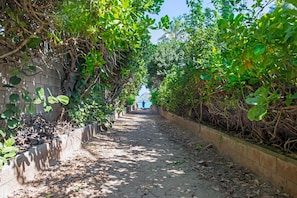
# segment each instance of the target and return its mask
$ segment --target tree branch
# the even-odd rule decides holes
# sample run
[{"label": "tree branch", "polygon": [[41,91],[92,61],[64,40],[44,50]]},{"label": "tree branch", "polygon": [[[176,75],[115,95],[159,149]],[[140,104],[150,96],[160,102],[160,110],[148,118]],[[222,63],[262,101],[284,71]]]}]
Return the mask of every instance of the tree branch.
[{"label": "tree branch", "polygon": [[9,56],[14,54],[16,53],[30,41],[35,35],[31,34],[33,35],[31,35],[27,38],[15,49],[7,53],[0,56],[0,59],[2,59]]}]

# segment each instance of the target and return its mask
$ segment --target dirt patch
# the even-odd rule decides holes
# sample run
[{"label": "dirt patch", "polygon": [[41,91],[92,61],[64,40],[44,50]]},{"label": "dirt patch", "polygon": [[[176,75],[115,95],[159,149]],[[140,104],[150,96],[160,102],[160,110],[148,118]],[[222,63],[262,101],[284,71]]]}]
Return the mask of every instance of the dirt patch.
[{"label": "dirt patch", "polygon": [[19,149],[18,154],[26,151],[33,146],[39,145],[45,143],[50,143],[55,139],[56,139],[62,134],[67,134],[75,129],[70,123],[66,121],[62,122],[61,121],[57,122],[49,122],[44,118],[40,115],[37,115],[33,117],[30,116],[21,118],[21,125],[22,127],[17,128],[15,131],[15,139],[16,145]]},{"label": "dirt patch", "polygon": [[147,110],[139,110],[132,114],[128,114],[120,118],[115,124],[112,130],[98,134],[92,141],[84,145],[82,149],[67,160],[53,166],[37,175],[34,181],[24,186],[22,190],[15,192],[10,196],[15,198],[20,197],[56,197],[86,197],[90,198],[101,197],[171,197],[261,197],[290,197],[278,189],[274,188],[264,181],[245,169],[219,155],[212,146],[203,142],[184,129]]}]

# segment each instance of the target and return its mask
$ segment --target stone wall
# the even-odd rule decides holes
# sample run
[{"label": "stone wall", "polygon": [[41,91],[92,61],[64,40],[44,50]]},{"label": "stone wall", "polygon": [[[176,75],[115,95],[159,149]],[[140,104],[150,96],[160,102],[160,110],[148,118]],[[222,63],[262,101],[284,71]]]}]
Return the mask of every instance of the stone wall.
[{"label": "stone wall", "polygon": [[[61,82],[64,78],[63,64],[61,64],[61,60],[53,58],[51,60],[47,59],[39,58],[40,59],[34,58],[36,59],[31,60],[31,65],[35,66],[37,69],[34,76],[31,71],[27,73],[31,76],[23,76],[25,75],[20,76],[22,80],[21,84],[17,86],[19,90],[23,87],[29,91],[31,97],[35,97],[35,89],[38,87],[44,88],[47,96],[48,94],[47,89],[49,89],[54,96],[61,94]],[[4,88],[3,85],[8,83],[9,79],[13,74],[9,73],[12,67],[14,66],[2,65],[0,67],[0,113],[5,109],[5,104],[9,103],[9,94],[18,92],[18,89]],[[35,112],[37,114],[43,115],[46,119],[50,121],[55,120],[59,115],[62,107],[58,104],[53,105],[54,111],[49,114],[44,113],[42,105],[37,105]]]},{"label": "stone wall", "polygon": [[160,109],[159,111],[161,115],[167,119],[176,123],[186,128],[192,132],[197,136],[206,142],[213,144],[220,153],[226,157],[231,159],[237,163],[249,169],[253,172],[261,177],[276,187],[284,189],[284,191],[288,193],[293,197],[297,197],[297,160],[279,154],[254,144],[252,144],[241,139],[230,136],[224,133],[219,131],[195,122],[188,120],[166,111]]},{"label": "stone wall", "polygon": [[51,143],[46,143],[32,147],[27,151],[23,153],[18,155],[14,160],[10,160],[10,163],[5,165],[1,171],[0,169],[0,197],[5,198],[11,193],[25,187],[22,185],[30,183],[39,172],[44,170],[51,166],[55,165],[59,161],[66,160],[70,156],[77,151],[81,149],[81,144],[90,141],[99,130],[97,124],[93,124],[82,128],[79,128],[73,131],[68,131],[68,135],[60,135],[58,139],[55,140]]}]

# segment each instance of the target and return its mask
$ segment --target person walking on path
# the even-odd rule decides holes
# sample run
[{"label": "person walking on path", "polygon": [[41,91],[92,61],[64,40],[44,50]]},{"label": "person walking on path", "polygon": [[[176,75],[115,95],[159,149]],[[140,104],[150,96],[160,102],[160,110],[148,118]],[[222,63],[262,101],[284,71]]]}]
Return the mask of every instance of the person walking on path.
[{"label": "person walking on path", "polygon": [[145,106],[145,101],[143,101],[142,103],[142,107],[144,110]]}]

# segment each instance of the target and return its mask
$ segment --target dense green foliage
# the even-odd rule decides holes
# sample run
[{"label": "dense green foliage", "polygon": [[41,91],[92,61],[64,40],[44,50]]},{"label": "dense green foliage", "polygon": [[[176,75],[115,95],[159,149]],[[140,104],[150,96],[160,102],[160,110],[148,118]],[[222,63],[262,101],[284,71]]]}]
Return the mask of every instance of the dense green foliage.
[{"label": "dense green foliage", "polygon": [[[209,123],[250,140],[275,146],[288,151],[297,151],[296,145],[297,141],[297,66],[296,62],[297,58],[297,12],[295,3],[290,1],[286,3],[277,1],[274,8],[268,12],[264,11],[272,1],[255,1],[250,8],[245,5],[243,1],[233,1],[221,0],[214,1],[214,10],[209,9],[203,10],[199,0],[189,0],[187,2],[192,11],[186,16],[180,31],[186,32],[187,38],[186,42],[176,39],[160,43],[156,48],[160,49],[165,45],[172,45],[179,42],[179,51],[172,50],[174,56],[179,56],[180,64],[170,63],[162,70],[163,76],[163,81],[154,94],[157,95],[157,102],[166,109],[175,113],[195,119],[200,122]],[[148,67],[152,80],[160,76],[154,71],[162,69],[159,64],[155,64],[150,61]],[[159,51],[154,51],[152,60],[158,61]],[[164,62],[170,57],[166,57],[162,59]]]},{"label": "dense green foliage", "polygon": [[11,68],[10,71],[11,76],[6,84],[2,85],[7,90],[11,90],[9,97],[9,102],[5,105],[5,109],[0,115],[0,120],[4,121],[4,126],[0,127],[0,169],[2,168],[3,164],[7,163],[8,159],[15,157],[18,150],[18,148],[14,146],[15,141],[13,137],[16,129],[17,131],[21,124],[21,115],[27,113],[31,114],[35,113],[35,105],[42,105],[45,112],[50,112],[53,110],[51,105],[59,103],[67,105],[69,101],[68,97],[64,95],[53,96],[50,90],[51,89],[47,89],[48,94],[46,95],[44,89],[40,87],[36,88],[36,96],[34,99],[24,85],[22,85],[22,78],[25,76],[29,76],[29,74],[36,71],[36,67],[32,66],[27,66],[21,69],[15,68]]},{"label": "dense green foliage", "polygon": [[[114,107],[126,105],[127,100],[130,95],[136,95],[138,90],[143,82],[143,76],[145,72],[144,63],[145,56],[144,49],[148,46],[149,36],[148,28],[153,24],[153,20],[147,16],[147,12],[158,12],[161,1],[138,1],[126,0],[116,1],[110,0],[102,1],[84,1],[77,0],[73,1],[64,1],[59,7],[59,14],[57,18],[60,31],[72,39],[81,40],[85,44],[76,47],[84,53],[79,54],[74,51],[71,53],[72,65],[69,69],[72,72],[77,69],[83,77],[77,81],[72,93],[72,99],[68,108],[69,114],[72,120],[76,122],[84,120],[81,124],[85,124],[100,118],[106,120],[104,115],[108,115],[107,112],[111,113]],[[94,106],[98,111],[90,113],[87,106]],[[83,59],[78,62],[76,61],[81,57]],[[94,98],[90,100],[89,96],[94,96]]]},{"label": "dense green foliage", "polygon": [[[18,118],[22,113],[33,112],[33,104],[40,104],[44,106],[45,112],[49,112],[52,104],[59,102],[63,104],[69,103],[60,117],[66,118],[75,125],[81,126],[91,123],[96,122],[106,130],[106,124],[110,125],[109,117],[116,110],[121,110],[125,105],[133,103],[133,99],[143,82],[143,78],[146,72],[145,63],[148,56],[145,50],[149,45],[149,33],[148,28],[155,23],[147,14],[152,13],[158,13],[163,0],[65,0],[61,1],[55,0],[48,1],[44,0],[26,0],[22,1],[14,0],[3,0],[0,6],[2,13],[0,23],[0,40],[1,44],[0,61],[3,66],[12,68],[13,71],[23,71],[37,67],[32,65],[32,59],[40,59],[47,65],[51,65],[50,60],[59,60],[65,72],[65,79],[61,82],[63,95],[54,97],[50,91],[36,87],[36,99],[32,98],[27,89],[23,88],[22,96],[15,94],[11,95],[10,100],[1,116],[9,130],[13,124],[13,131],[20,125]],[[16,154],[11,147],[14,143],[13,139],[0,138],[0,164]],[[20,75],[15,75],[12,71],[9,86],[14,86],[21,82]],[[14,103],[25,102],[28,112],[23,109],[16,109]],[[30,76],[38,75],[41,71],[35,70]],[[7,129],[0,129],[2,135]],[[46,91],[50,97],[44,97]]]}]

